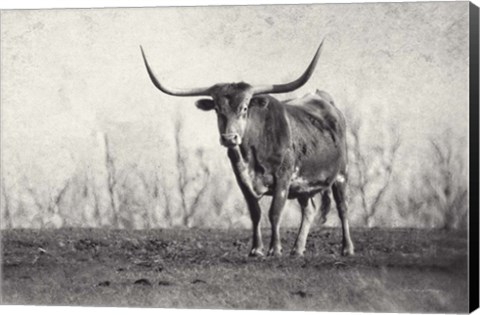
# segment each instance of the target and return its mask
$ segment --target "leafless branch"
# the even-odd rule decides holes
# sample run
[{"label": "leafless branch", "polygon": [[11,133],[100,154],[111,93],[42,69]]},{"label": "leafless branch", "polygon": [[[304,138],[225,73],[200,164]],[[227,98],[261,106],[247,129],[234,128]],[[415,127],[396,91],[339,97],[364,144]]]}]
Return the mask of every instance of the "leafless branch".
[{"label": "leafless branch", "polygon": [[373,219],[377,214],[381,203],[390,185],[398,150],[401,144],[401,141],[395,123],[388,130],[391,138],[389,143],[377,142],[364,143],[362,136],[363,120],[350,109],[346,111],[346,115],[348,122],[348,132],[350,140],[349,150],[352,158],[350,171],[351,173],[351,186],[355,194],[360,200],[364,215],[364,222],[366,226],[371,226]]},{"label": "leafless branch", "polygon": [[[200,165],[199,173],[192,176],[188,167],[187,157],[185,153],[185,149],[182,144],[181,136],[183,128],[183,123],[180,117],[178,117],[175,123],[174,129],[175,149],[177,172],[177,186],[181,201],[181,206],[183,215],[182,217],[183,225],[189,227],[193,222],[193,218],[198,209],[201,200],[204,196],[207,190],[207,186],[210,176],[210,171],[207,164],[205,163],[202,150],[198,150],[196,155]],[[189,205],[188,199],[192,200]]]},{"label": "leafless branch", "polygon": [[2,175],[1,189],[3,197],[4,203],[4,207],[3,205],[4,212],[3,221],[5,225],[4,227],[8,229],[9,228],[13,227],[11,206],[11,202],[9,194],[8,194],[4,178]]},{"label": "leafless branch", "polygon": [[466,226],[468,207],[468,194],[467,181],[465,171],[465,162],[466,157],[462,155],[462,139],[456,140],[451,132],[447,130],[441,137],[430,140],[432,156],[433,169],[429,169],[424,176],[424,181],[428,183],[427,185],[431,203],[430,208],[438,210],[443,218],[442,227],[448,229],[457,227],[461,225]]},{"label": "leafless branch", "polygon": [[107,172],[107,185],[109,196],[110,205],[112,213],[112,225],[115,227],[119,227],[119,211],[118,206],[116,200],[116,188],[117,182],[115,162],[113,158],[110,146],[109,137],[105,132],[104,137],[105,159],[105,164]]},{"label": "leafless branch", "polygon": [[163,180],[163,185],[161,185],[161,190],[163,197],[165,205],[165,219],[169,226],[173,226],[173,209],[171,196],[167,189],[166,188],[166,184]]},{"label": "leafless branch", "polygon": [[428,159],[428,163],[424,163],[411,180],[409,190],[404,192],[404,196],[396,198],[396,203],[400,214],[404,217],[415,217],[417,222],[421,221],[428,226],[435,226],[447,229],[458,228],[466,228],[468,211],[468,183],[466,169],[466,145],[463,138],[456,138],[451,131],[447,130],[439,136],[430,139],[428,149],[430,154]]},{"label": "leafless branch", "polygon": [[66,180],[58,190],[49,193],[47,199],[42,200],[40,197],[41,194],[37,192],[34,188],[27,184],[27,190],[30,194],[38,210],[37,216],[40,220],[41,227],[45,227],[48,222],[48,218],[55,214],[59,214],[59,208],[60,204],[64,197],[70,185],[70,180]]}]

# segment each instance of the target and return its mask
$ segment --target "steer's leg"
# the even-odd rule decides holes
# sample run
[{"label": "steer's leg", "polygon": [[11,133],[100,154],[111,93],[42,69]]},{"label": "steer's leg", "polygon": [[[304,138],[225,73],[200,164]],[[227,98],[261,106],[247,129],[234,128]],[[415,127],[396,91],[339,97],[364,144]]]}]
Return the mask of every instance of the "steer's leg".
[{"label": "steer's leg", "polygon": [[263,256],[263,243],[262,239],[260,226],[261,214],[261,209],[259,205],[258,201],[253,195],[245,189],[241,189],[244,194],[250,214],[252,222],[253,237],[252,242],[252,247],[249,256],[254,257]]},{"label": "steer's leg", "polygon": [[309,197],[299,197],[298,201],[301,207],[302,215],[301,225],[296,239],[294,247],[290,255],[299,256],[303,256],[305,249],[306,242],[309,232],[310,227],[315,217],[317,210],[309,201]]},{"label": "steer's leg", "polygon": [[242,179],[242,174],[245,170],[245,166],[241,160],[239,149],[228,149],[228,155],[230,160],[234,171],[237,182],[243,194],[247,204],[250,214],[252,221],[252,228],[253,232],[252,247],[249,256],[263,256],[263,245],[260,226],[261,213],[261,209],[258,203],[256,196],[254,196],[250,188],[245,185]]},{"label": "steer's leg", "polygon": [[269,212],[269,218],[271,225],[271,240],[270,247],[268,253],[269,256],[279,256],[282,254],[282,250],[280,234],[280,227],[281,215],[287,199],[288,195],[288,184],[281,182],[277,182],[274,191],[273,195],[272,202]]},{"label": "steer's leg", "polygon": [[337,180],[332,186],[332,190],[334,198],[336,203],[339,216],[342,226],[342,235],[343,233],[342,242],[342,255],[354,255],[354,247],[350,235],[348,219],[348,209],[346,199],[346,181],[341,182]]}]

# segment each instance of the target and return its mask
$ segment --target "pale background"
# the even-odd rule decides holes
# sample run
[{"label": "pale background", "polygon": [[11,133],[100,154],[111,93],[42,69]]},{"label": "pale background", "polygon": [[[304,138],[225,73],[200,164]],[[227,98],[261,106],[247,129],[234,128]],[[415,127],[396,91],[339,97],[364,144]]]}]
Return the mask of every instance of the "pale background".
[{"label": "pale background", "polygon": [[[198,111],[194,106],[195,98],[175,98],[160,93],[149,81],[140,54],[139,45],[143,45],[151,64],[167,85],[177,87],[205,86],[219,82],[280,83],[296,78],[305,68],[322,38],[327,38],[319,64],[309,82],[296,92],[278,97],[284,99],[312,92],[319,88],[329,92],[342,110],[354,110],[364,123],[363,135],[366,141],[376,139],[393,124],[402,138],[389,195],[408,188],[411,181],[423,168],[431,166],[429,141],[443,138],[447,129],[460,145],[458,149],[465,163],[467,158],[468,106],[468,2],[444,3],[357,4],[233,7],[46,10],[3,11],[1,17],[2,176],[10,198],[14,226],[39,227],[36,220],[42,209],[35,202],[33,195],[44,204],[69,180],[88,173],[93,175],[96,189],[104,191],[105,175],[103,136],[108,134],[117,169],[130,169],[134,163],[143,175],[159,174],[167,189],[175,183],[176,171],[173,145],[174,123],[179,116],[183,123],[182,137],[184,152],[193,157],[200,148],[210,168],[228,180],[233,180],[225,150],[219,145],[215,114]],[[65,202],[56,210],[62,225],[95,225],[88,202]],[[386,199],[383,216],[391,219],[390,226],[416,225],[415,219],[401,220]],[[237,186],[226,192],[231,209],[242,202]],[[232,227],[249,227],[247,211],[242,209]],[[199,217],[206,217],[211,207],[206,197]],[[108,198],[102,196],[101,212],[108,216]],[[225,226],[224,218],[210,214],[215,225]],[[289,210],[285,222],[296,223],[295,211]],[[359,216],[353,199],[352,220]],[[151,210],[162,215],[161,202]],[[193,160],[188,166],[195,171],[199,164]],[[210,195],[214,195],[216,188],[212,186]],[[131,186],[139,186],[133,178]],[[143,227],[140,222],[132,227]]]}]

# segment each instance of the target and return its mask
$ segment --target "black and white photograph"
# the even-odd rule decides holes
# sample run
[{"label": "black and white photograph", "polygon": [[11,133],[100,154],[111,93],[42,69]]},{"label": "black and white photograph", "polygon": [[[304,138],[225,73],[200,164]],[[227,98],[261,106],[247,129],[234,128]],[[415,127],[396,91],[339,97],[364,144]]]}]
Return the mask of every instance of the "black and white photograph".
[{"label": "black and white photograph", "polygon": [[20,305],[341,312],[468,313],[479,305],[471,299],[471,291],[478,287],[478,247],[478,215],[478,117],[478,69],[478,6],[466,1],[442,2],[410,2],[213,5],[139,7],[8,9],[0,10],[1,161],[0,222],[1,248],[0,305]]}]

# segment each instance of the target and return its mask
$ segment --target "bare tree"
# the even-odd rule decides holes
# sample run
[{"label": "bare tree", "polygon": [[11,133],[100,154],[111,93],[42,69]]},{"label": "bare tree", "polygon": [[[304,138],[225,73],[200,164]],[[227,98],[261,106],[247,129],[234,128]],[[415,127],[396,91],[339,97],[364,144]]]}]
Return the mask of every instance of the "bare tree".
[{"label": "bare tree", "polygon": [[131,183],[127,175],[117,186],[116,193],[118,197],[117,201],[118,207],[118,211],[120,215],[118,216],[119,222],[119,226],[130,229],[135,228],[135,210],[143,206],[135,198],[135,187]]},{"label": "bare tree", "polygon": [[134,167],[137,171],[137,175],[139,179],[140,179],[142,183],[146,193],[146,197],[144,201],[142,217],[144,224],[145,228],[151,228],[152,226],[153,215],[152,215],[159,198],[159,190],[157,180],[152,180],[151,182],[146,178],[145,174],[137,169],[138,165],[136,163]]},{"label": "bare tree", "polygon": [[448,130],[440,137],[430,140],[432,158],[430,162],[432,167],[424,176],[424,184],[428,192],[427,201],[431,208],[437,210],[442,220],[441,227],[448,229],[460,227],[466,227],[467,223],[468,205],[468,181],[466,169],[466,145],[464,139],[456,139],[450,129]]},{"label": "bare tree", "polygon": [[1,190],[4,202],[3,205],[3,218],[2,223],[3,221],[3,227],[7,229],[13,227],[12,215],[11,202],[9,194],[8,194],[6,186],[4,177],[2,175],[1,182]]},{"label": "bare tree", "polygon": [[[145,197],[139,206],[143,207],[142,218],[146,227],[151,227],[151,222],[153,222],[154,212],[158,207],[159,203],[163,205],[164,213],[164,219],[167,226],[171,226],[175,224],[174,209],[174,196],[177,192],[179,199],[180,219],[183,226],[189,227],[193,225],[194,216],[198,213],[200,205],[206,195],[208,189],[210,178],[210,170],[208,165],[205,160],[203,149],[197,149],[194,155],[188,155],[188,149],[184,144],[182,137],[183,125],[182,119],[178,116],[174,126],[174,137],[175,145],[174,150],[176,170],[176,176],[174,185],[168,185],[166,179],[157,168],[154,172],[146,172],[139,169],[139,165],[135,163],[129,167],[129,172],[126,178],[133,174],[141,183],[145,193]],[[122,186],[122,193],[118,192],[120,203],[127,204],[135,203],[127,196],[132,194],[125,182]],[[147,173],[153,174],[151,177]]]},{"label": "bare tree", "polygon": [[166,183],[164,179],[160,177],[160,173],[157,169],[154,173],[154,180],[152,192],[152,197],[159,203],[163,204],[164,210],[164,219],[167,226],[173,226],[173,210],[172,199],[166,187],[167,187]]},{"label": "bare tree", "polygon": [[81,196],[76,202],[80,202],[82,198],[82,200],[92,207],[93,212],[92,217],[88,217],[84,207],[83,209],[82,216],[82,225],[92,225],[89,219],[93,219],[93,225],[98,227],[102,225],[102,220],[100,206],[100,198],[98,190],[95,184],[94,177],[86,171],[82,176],[77,174],[77,177],[82,179],[77,180],[77,192],[75,192]]},{"label": "bare tree", "polygon": [[161,186],[161,190],[163,197],[165,208],[165,219],[169,227],[173,225],[173,212],[172,201],[171,197],[166,188],[166,185],[164,181],[162,186],[160,184],[159,189]]},{"label": "bare tree", "polygon": [[93,185],[91,184],[90,189],[91,190],[93,199],[93,203],[94,215],[93,213],[94,221],[98,223],[96,224],[99,226],[101,226],[101,220],[100,203],[100,199],[97,191]]},{"label": "bare tree", "polygon": [[[133,211],[140,209],[141,223],[144,228],[149,228],[158,223],[155,218],[155,209],[163,196],[165,200],[167,221],[172,222],[172,214],[171,197],[164,193],[162,195],[162,187],[157,171],[152,178],[148,178],[139,168],[138,164],[134,163],[126,167],[119,169],[115,160],[108,135],[104,133],[105,159],[105,165],[107,172],[107,187],[109,204],[112,214],[112,226],[117,227],[134,227],[134,221],[138,223],[138,211]],[[139,182],[147,195],[142,199],[138,198]],[[98,204],[98,196],[94,195],[97,206]]]},{"label": "bare tree", "polygon": [[228,196],[232,195],[230,192],[233,186],[232,180],[225,180],[224,176],[217,174],[214,181],[215,185],[220,186],[212,192],[212,201],[214,208],[214,212],[216,216],[221,216],[225,211],[225,205],[228,200]]},{"label": "bare tree", "polygon": [[401,216],[408,220],[414,219],[417,223],[431,227],[438,227],[446,229],[459,228],[467,228],[468,219],[468,173],[466,167],[467,155],[465,139],[454,136],[450,129],[441,135],[429,140],[427,163],[422,163],[420,168],[410,180],[409,186],[403,193],[396,196],[395,203]]},{"label": "bare tree", "polygon": [[149,177],[143,172],[138,169],[138,164],[132,167],[136,169],[136,174],[141,181],[146,193],[146,197],[144,207],[143,220],[148,220],[147,227],[150,228],[152,221],[155,225],[159,225],[159,219],[155,216],[159,215],[154,211],[160,207],[164,209],[163,219],[166,226],[171,226],[174,224],[173,219],[173,207],[171,193],[168,191],[165,179],[160,176],[159,167],[155,167],[155,171],[149,173],[153,176]]},{"label": "bare tree", "polygon": [[[126,207],[128,211],[124,211],[124,216],[126,212],[130,216],[130,221],[133,221],[134,215],[133,209],[141,208],[141,220],[144,228],[150,229],[155,224],[154,211],[159,199],[159,195],[158,184],[155,177],[153,180],[146,176],[145,172],[141,171],[137,163],[134,163],[127,167],[128,172],[124,172],[125,176],[119,188],[119,201],[122,207]],[[144,195],[140,200],[137,196],[138,188],[143,188],[142,191]],[[123,222],[130,226],[132,222]],[[141,186],[137,185],[140,180]]]},{"label": "bare tree", "polygon": [[[31,195],[34,202],[38,210],[38,215],[40,222],[41,227],[48,227],[49,224],[53,224],[57,226],[63,224],[64,219],[60,216],[59,210],[60,204],[64,197],[70,185],[70,180],[66,180],[60,187],[60,188],[51,192],[47,194],[46,200],[40,197],[42,194],[37,192],[30,186],[27,187],[27,189]],[[50,222],[54,219],[62,220],[60,222]]]},{"label": "bare tree", "polygon": [[363,132],[364,124],[361,118],[351,110],[345,110],[348,123],[348,131],[350,142],[349,148],[350,156],[350,186],[354,193],[360,200],[361,206],[364,213],[363,217],[365,226],[371,226],[374,218],[377,214],[384,197],[389,188],[399,147],[401,143],[396,124],[391,124],[384,130],[388,133],[389,139],[385,139],[369,137],[368,142],[364,140],[364,134]]},{"label": "bare tree", "polygon": [[233,179],[220,172],[216,172],[211,175],[210,180],[208,184],[209,188],[208,193],[209,207],[208,212],[201,216],[198,221],[199,224],[205,226],[211,226],[212,220],[212,216],[214,216],[213,221],[220,223],[224,226],[229,227],[235,226],[236,223],[242,218],[242,214],[245,215],[245,206],[243,197],[239,193],[239,189],[237,195],[231,191],[236,189]]},{"label": "bare tree", "polygon": [[174,129],[175,149],[175,154],[177,170],[177,187],[180,199],[182,214],[182,224],[185,226],[190,227],[193,222],[193,218],[198,209],[199,205],[207,190],[210,176],[210,170],[205,161],[203,149],[197,149],[196,154],[195,155],[199,164],[193,173],[188,160],[187,151],[182,142],[181,136],[183,128],[183,123],[181,117],[178,117],[175,123]]},{"label": "bare tree", "polygon": [[109,200],[112,213],[112,226],[119,227],[119,208],[117,202],[117,198],[116,187],[118,183],[117,176],[117,172],[115,162],[112,154],[108,135],[104,132],[104,138],[105,160],[105,164],[107,172],[107,187],[109,196]]}]

